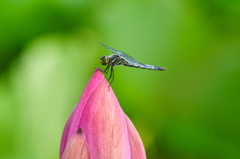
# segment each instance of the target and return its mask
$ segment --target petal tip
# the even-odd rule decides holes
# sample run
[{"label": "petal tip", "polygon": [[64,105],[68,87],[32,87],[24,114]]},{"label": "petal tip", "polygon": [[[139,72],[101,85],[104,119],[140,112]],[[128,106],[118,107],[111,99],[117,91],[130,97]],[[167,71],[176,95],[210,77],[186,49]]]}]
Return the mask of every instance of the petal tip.
[{"label": "petal tip", "polygon": [[100,71],[101,71],[99,67],[99,66],[95,68],[95,72]]},{"label": "petal tip", "polygon": [[90,159],[90,155],[87,143],[84,132],[83,131],[80,127],[72,136],[69,141],[64,151],[62,156],[59,157],[62,159],[79,159],[83,158],[86,159]]}]

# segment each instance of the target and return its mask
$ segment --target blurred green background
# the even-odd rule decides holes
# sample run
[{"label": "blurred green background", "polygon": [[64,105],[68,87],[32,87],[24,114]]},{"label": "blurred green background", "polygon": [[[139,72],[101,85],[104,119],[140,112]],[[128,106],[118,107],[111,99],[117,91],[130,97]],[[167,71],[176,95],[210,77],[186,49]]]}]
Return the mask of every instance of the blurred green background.
[{"label": "blurred green background", "polygon": [[124,67],[115,67],[115,78],[112,87],[124,111],[132,121],[142,138],[148,159],[240,159],[240,32],[240,0],[205,0],[185,1],[169,0],[139,1],[135,0],[107,1],[67,0],[1,0],[0,5],[0,159],[53,159],[58,158],[61,135],[66,121],[71,111],[79,99],[95,68],[100,66],[99,58],[103,55],[111,55],[110,51],[97,43],[100,42],[109,46],[127,53],[143,63],[165,67],[168,71],[160,72]]}]

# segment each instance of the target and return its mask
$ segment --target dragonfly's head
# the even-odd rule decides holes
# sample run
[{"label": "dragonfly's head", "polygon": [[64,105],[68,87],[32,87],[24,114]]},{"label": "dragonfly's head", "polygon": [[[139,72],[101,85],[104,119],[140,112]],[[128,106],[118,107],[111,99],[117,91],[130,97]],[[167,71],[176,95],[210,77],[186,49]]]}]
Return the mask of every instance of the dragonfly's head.
[{"label": "dragonfly's head", "polygon": [[108,63],[108,57],[105,55],[103,55],[100,59],[100,63],[103,65],[107,65]]}]

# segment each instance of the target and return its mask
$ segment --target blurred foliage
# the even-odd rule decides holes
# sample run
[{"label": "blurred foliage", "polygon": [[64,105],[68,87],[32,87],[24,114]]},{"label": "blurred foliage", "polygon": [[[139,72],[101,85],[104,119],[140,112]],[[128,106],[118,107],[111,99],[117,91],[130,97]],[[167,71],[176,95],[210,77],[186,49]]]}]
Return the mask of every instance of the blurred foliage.
[{"label": "blurred foliage", "polygon": [[6,159],[21,158],[47,159],[58,158],[61,134],[68,116],[80,97],[83,90],[95,68],[100,65],[99,58],[103,55],[112,53],[97,43],[99,42],[128,53],[143,63],[161,66],[167,68],[167,72],[161,72],[122,67],[115,67],[115,79],[112,85],[114,91],[124,111],[130,118],[137,129],[143,141],[148,158],[177,159],[234,159],[240,158],[240,83],[240,1],[236,0],[183,1],[165,0],[145,1],[125,0],[119,1],[55,0],[2,0],[0,4],[0,144],[0,158]]}]

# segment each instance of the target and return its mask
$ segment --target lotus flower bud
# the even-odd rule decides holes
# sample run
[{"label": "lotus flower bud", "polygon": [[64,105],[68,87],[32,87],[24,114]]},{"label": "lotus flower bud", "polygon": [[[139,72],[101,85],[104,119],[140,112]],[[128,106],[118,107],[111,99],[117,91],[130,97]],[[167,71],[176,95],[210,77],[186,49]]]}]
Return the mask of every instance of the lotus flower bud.
[{"label": "lotus flower bud", "polygon": [[114,159],[145,159],[146,155],[142,141],[136,129],[130,120],[123,111],[119,104],[117,99],[112,89],[108,87],[110,85],[98,67],[93,74],[86,87],[78,103],[73,110],[68,119],[64,128],[61,141],[59,158],[76,158],[107,159],[105,158]]}]

